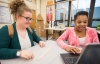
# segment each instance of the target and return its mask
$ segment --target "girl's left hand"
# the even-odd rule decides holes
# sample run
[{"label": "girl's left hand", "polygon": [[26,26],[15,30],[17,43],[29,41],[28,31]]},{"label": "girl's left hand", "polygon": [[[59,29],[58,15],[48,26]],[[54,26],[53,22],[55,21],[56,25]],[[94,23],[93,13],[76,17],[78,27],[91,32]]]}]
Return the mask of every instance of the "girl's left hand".
[{"label": "girl's left hand", "polygon": [[44,47],[45,45],[46,44],[42,41],[39,42],[40,47]]}]

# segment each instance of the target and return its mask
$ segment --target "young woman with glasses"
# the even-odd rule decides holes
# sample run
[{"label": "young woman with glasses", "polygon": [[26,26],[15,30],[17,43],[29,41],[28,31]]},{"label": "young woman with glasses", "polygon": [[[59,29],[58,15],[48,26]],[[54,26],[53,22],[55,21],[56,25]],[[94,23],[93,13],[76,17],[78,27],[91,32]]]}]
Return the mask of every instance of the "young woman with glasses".
[{"label": "young woman with glasses", "polygon": [[39,43],[40,47],[44,47],[45,45],[45,44],[36,34],[34,30],[34,29],[31,28],[32,32],[32,34],[28,28],[30,24],[33,19],[32,18],[32,12],[30,8],[25,4],[24,0],[13,0],[10,4],[9,2],[9,7],[11,10],[11,15],[12,13],[15,17],[16,22],[15,22],[12,24],[14,31],[12,39],[9,35],[8,31],[8,27],[7,25],[3,26],[0,30],[0,59],[8,59],[20,57],[27,59],[31,59],[35,56],[34,55],[31,51],[25,50],[26,49],[30,47],[34,46],[34,42],[35,42]]}]

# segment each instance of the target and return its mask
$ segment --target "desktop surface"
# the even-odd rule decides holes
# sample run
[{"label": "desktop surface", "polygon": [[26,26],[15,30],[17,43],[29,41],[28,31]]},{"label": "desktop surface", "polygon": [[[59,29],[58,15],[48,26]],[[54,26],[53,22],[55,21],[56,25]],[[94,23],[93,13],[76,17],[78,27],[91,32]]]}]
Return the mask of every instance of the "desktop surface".
[{"label": "desktop surface", "polygon": [[[60,53],[66,53],[66,51],[62,49],[57,45],[56,41],[48,40],[47,42],[46,40],[46,44],[45,47],[42,48],[41,49],[39,45],[36,45],[28,49],[26,49],[30,51],[34,54],[34,58],[30,60],[27,60],[22,58],[8,59],[2,60],[4,59],[0,59],[0,62],[3,64],[63,64],[62,59],[61,61]],[[46,53],[48,54],[46,54],[39,60],[38,60],[41,56],[41,55],[45,53],[50,47],[50,50]]]}]

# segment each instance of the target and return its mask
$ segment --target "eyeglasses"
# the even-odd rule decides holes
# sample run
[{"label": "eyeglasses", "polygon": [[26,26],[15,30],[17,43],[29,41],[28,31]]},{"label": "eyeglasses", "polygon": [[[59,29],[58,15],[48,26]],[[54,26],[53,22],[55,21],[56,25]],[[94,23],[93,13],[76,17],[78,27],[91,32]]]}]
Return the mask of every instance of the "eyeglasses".
[{"label": "eyeglasses", "polygon": [[28,21],[30,21],[34,20],[34,19],[27,17],[20,15],[20,16],[24,18]]}]

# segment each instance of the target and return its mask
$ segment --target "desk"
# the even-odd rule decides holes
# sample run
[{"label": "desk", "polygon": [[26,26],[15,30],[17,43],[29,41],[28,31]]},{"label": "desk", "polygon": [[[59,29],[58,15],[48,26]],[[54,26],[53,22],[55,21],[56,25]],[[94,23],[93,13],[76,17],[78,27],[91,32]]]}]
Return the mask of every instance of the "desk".
[{"label": "desk", "polygon": [[46,40],[48,40],[48,30],[52,30],[55,31],[53,30],[60,31],[59,34],[60,35],[61,35],[61,31],[63,31],[67,29],[68,28],[43,28],[46,29]]},{"label": "desk", "polygon": [[100,30],[96,30],[97,33],[100,34]]},{"label": "desk", "polygon": [[99,40],[100,42],[100,30],[96,30],[96,31],[98,35]]},{"label": "desk", "polygon": [[[63,64],[63,62],[60,56],[60,53],[66,53],[66,51],[60,48],[56,43],[55,41],[50,40],[46,41],[46,46],[44,48],[41,48],[39,47],[39,45],[36,45],[26,50],[29,50],[34,53],[34,51],[36,51],[38,48],[39,49],[36,54],[34,54],[34,58],[32,60],[29,61],[29,60],[26,60],[21,58],[16,58],[16,59],[7,59],[7,60],[2,60],[0,59],[1,64]],[[40,61],[37,60],[47,49],[51,47],[51,50]],[[40,48],[40,49],[39,48]]]}]

